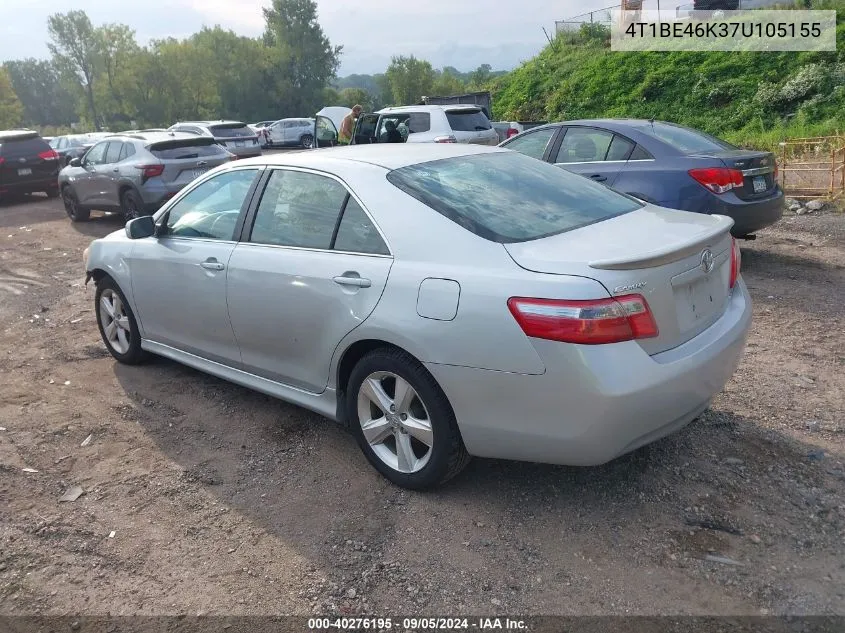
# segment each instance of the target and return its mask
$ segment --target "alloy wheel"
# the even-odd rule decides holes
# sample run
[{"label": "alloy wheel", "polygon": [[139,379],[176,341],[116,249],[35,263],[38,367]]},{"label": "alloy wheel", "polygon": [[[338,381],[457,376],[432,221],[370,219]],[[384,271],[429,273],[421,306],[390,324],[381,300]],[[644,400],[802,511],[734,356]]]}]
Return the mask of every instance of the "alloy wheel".
[{"label": "alloy wheel", "polygon": [[432,423],[424,403],[409,382],[392,372],[381,371],[372,373],[364,380],[359,389],[357,401],[358,417],[364,437],[377,457],[389,467],[401,473],[414,473],[423,469],[430,459],[434,442]]},{"label": "alloy wheel", "polygon": [[118,293],[107,287],[101,294],[99,308],[99,314],[104,333],[109,345],[119,354],[125,354],[129,351],[131,339],[130,321],[122,301]]},{"label": "alloy wheel", "polygon": [[301,143],[304,148],[309,149],[313,147],[313,137],[309,134],[305,135],[301,138]]}]

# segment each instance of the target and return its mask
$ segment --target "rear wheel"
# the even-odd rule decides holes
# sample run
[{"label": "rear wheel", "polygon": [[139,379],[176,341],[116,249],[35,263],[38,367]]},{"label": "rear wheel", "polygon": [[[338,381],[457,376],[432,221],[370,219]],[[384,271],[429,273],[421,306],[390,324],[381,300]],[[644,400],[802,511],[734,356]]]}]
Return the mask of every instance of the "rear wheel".
[{"label": "rear wheel", "polygon": [[143,362],[148,355],[141,347],[141,338],[135,317],[124,295],[114,280],[109,277],[105,277],[98,282],[95,297],[95,309],[98,326],[103,340],[112,356],[121,363],[133,365]]},{"label": "rear wheel", "polygon": [[398,486],[413,489],[425,489],[444,483],[459,473],[470,459],[461,439],[454,413],[445,395],[429,372],[415,359],[401,350],[385,348],[372,351],[363,357],[353,370],[346,391],[347,415],[354,435],[371,464],[384,476]]},{"label": "rear wheel", "polygon": [[314,137],[310,134],[305,134],[300,138],[300,143],[302,147],[308,149],[312,148],[314,143]]},{"label": "rear wheel", "polygon": [[62,197],[64,206],[67,214],[72,222],[82,222],[87,221],[90,217],[90,210],[82,208],[79,203],[78,198],[70,186],[67,186],[62,191]]},{"label": "rear wheel", "polygon": [[130,189],[123,193],[121,200],[121,206],[124,218],[128,221],[144,215],[143,210],[143,203],[140,198],[140,197],[135,191]]}]

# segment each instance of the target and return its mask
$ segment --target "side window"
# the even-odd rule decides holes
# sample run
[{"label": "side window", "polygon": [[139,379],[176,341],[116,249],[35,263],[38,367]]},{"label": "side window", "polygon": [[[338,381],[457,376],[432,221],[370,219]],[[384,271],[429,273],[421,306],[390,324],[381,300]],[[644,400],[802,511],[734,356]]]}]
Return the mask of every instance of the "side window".
[{"label": "side window", "polygon": [[622,161],[627,160],[629,155],[634,147],[634,143],[618,135],[614,135],[613,139],[608,150],[606,158],[607,161]]},{"label": "side window", "polygon": [[641,146],[637,145],[628,160],[646,160],[653,159],[653,156]]},{"label": "side window", "polygon": [[135,150],[134,146],[130,143],[124,143],[119,157],[119,161],[122,161],[134,155],[135,154]]},{"label": "side window", "polygon": [[329,249],[340,212],[347,195],[346,188],[331,178],[306,172],[275,170],[271,175],[258,207],[250,238],[253,243],[321,249]]},{"label": "side window", "polygon": [[257,169],[242,169],[222,173],[200,184],[174,205],[168,213],[166,224],[166,235],[170,236],[228,240],[232,240],[237,220],[252,183],[258,171]]},{"label": "side window", "polygon": [[108,142],[102,142],[93,146],[86,154],[84,160],[85,164],[90,165],[99,165],[104,163]]},{"label": "side window", "polygon": [[536,159],[542,159],[548,144],[555,132],[557,128],[545,128],[540,130],[531,132],[518,137],[502,147],[516,151]]},{"label": "side window", "polygon": [[604,161],[613,136],[610,132],[591,128],[569,127],[567,131],[554,162],[559,163],[591,162]]},{"label": "side window", "polygon": [[123,145],[123,143],[119,141],[110,142],[107,150],[105,159],[105,163],[109,164],[118,162],[121,152]]},{"label": "side window", "polygon": [[354,141],[357,144],[363,144],[372,142],[377,137],[376,130],[379,118],[378,114],[364,114],[358,117],[356,129],[354,131],[355,136]]},{"label": "side window", "polygon": [[430,122],[430,114],[426,112],[420,113],[411,113],[408,118],[407,122],[407,126],[409,133],[418,133],[430,131],[431,127]]},{"label": "side window", "polygon": [[338,230],[334,246],[335,250],[359,253],[389,255],[388,249],[374,225],[355,199],[350,196],[344,211]]}]

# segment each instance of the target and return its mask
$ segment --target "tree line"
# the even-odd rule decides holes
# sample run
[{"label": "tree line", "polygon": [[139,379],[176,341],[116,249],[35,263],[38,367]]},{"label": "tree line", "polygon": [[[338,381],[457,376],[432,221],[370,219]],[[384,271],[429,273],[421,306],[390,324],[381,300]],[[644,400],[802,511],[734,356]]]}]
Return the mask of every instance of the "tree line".
[{"label": "tree line", "polygon": [[5,62],[0,69],[0,129],[25,125],[54,133],[78,123],[85,129],[117,131],[131,127],[161,127],[180,120],[230,118],[248,121],[312,115],[324,105],[362,105],[367,109],[414,103],[423,95],[452,94],[483,87],[499,74],[486,64],[466,74],[454,68],[434,69],[429,62],[412,56],[395,56],[384,73],[336,78],[343,47],[331,44],[318,22],[316,3],[312,0],[275,0],[264,10],[265,30],[259,38],[246,37],[220,27],[205,28],[185,39],[167,38],[140,45],[133,29],[123,24],[94,25],[84,11],[75,10],[48,17],[50,60],[26,59]]}]

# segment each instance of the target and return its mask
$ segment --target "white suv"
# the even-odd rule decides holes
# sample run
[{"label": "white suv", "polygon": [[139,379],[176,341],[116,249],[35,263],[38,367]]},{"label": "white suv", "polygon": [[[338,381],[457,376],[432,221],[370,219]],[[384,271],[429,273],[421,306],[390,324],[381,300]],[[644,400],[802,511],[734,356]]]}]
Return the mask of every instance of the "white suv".
[{"label": "white suv", "polygon": [[[385,108],[375,113],[360,114],[356,122],[352,144],[386,143],[393,142],[424,143],[468,143],[495,146],[499,141],[498,134],[481,108],[473,105],[417,105]],[[335,125],[327,117],[318,117],[317,126],[318,147],[336,144],[337,132]]]}]

